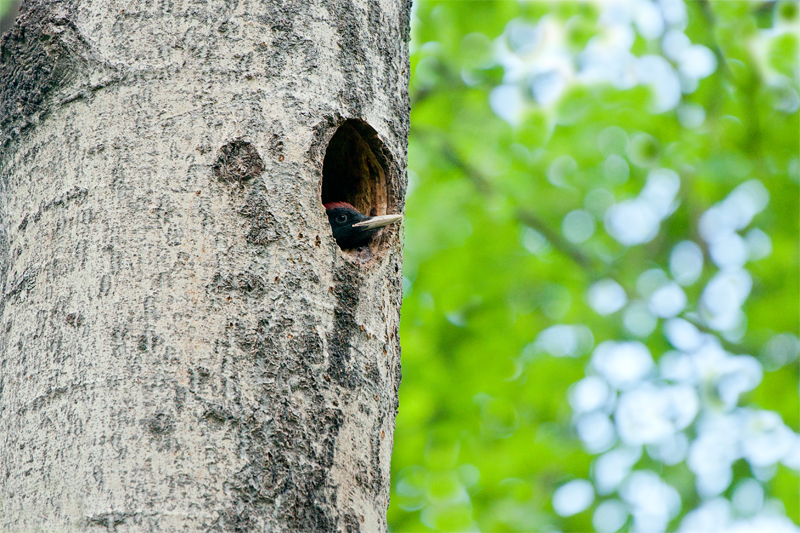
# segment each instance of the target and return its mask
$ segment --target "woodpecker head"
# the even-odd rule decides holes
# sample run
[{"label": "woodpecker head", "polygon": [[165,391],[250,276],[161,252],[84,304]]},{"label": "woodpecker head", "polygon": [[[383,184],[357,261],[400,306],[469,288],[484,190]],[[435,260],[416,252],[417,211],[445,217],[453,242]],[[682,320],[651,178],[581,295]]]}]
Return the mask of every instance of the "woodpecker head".
[{"label": "woodpecker head", "polygon": [[332,229],[333,235],[340,247],[344,249],[359,247],[367,243],[383,227],[398,221],[402,219],[402,215],[389,215],[369,217],[361,213],[348,203],[342,202],[333,202],[324,204]]}]

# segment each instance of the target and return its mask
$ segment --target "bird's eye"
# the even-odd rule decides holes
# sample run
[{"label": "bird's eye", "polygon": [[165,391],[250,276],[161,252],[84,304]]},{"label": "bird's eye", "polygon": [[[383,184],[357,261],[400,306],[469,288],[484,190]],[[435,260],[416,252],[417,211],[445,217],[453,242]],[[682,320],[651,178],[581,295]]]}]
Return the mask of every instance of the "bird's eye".
[{"label": "bird's eye", "polygon": [[348,217],[346,214],[339,214],[338,216],[337,214],[336,221],[339,223],[344,223],[347,221]]}]

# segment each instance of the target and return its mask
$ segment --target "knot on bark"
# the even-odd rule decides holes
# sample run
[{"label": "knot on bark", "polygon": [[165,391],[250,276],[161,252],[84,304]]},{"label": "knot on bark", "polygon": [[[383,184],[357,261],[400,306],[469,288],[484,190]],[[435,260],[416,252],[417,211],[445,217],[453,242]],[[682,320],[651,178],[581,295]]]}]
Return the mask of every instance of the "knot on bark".
[{"label": "knot on bark", "polygon": [[222,181],[241,184],[260,175],[264,170],[264,162],[253,145],[241,139],[236,139],[224,145],[220,148],[217,160],[212,167],[213,173],[216,178]]}]

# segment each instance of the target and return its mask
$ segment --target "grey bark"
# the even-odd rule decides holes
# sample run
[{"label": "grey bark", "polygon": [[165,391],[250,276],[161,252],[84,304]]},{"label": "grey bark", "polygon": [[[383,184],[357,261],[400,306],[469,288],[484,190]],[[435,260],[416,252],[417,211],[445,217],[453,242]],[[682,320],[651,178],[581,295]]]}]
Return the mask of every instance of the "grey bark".
[{"label": "grey bark", "polygon": [[27,0],[15,25],[0,42],[0,521],[0,531],[386,531],[391,449],[400,373],[398,327],[401,296],[401,227],[387,228],[368,249],[343,251],[334,243],[321,201],[324,160],[327,190],[378,214],[402,211],[406,161],[409,3],[405,0],[277,1],[231,0]]}]

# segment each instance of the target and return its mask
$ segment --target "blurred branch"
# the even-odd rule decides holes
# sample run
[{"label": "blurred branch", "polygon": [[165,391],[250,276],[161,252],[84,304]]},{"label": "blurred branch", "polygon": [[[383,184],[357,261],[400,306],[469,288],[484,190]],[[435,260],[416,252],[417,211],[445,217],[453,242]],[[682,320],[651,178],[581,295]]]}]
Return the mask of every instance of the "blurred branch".
[{"label": "blurred branch", "polygon": [[706,22],[706,27],[708,30],[708,38],[714,53],[717,59],[718,67],[727,77],[731,74],[724,55],[715,35],[714,30],[716,23],[716,18],[715,16],[709,0],[697,0],[700,6],[700,10]]},{"label": "blurred branch", "polygon": [[[561,236],[540,218],[530,209],[517,207],[514,218],[519,222],[532,228],[542,234],[554,248],[569,258],[590,274],[592,278],[598,277],[598,270],[591,258]],[[442,135],[412,127],[412,134],[421,139],[430,139],[435,136],[437,137],[439,151],[445,160],[461,171],[472,183],[483,196],[492,196],[500,194],[488,178],[477,169],[464,160],[453,145]]]},{"label": "blurred branch", "polygon": [[410,107],[413,109],[417,105],[422,102],[426,100],[435,89],[429,88],[420,89],[411,93],[410,98]]},{"label": "blurred branch", "polygon": [[[717,22],[710,0],[698,0],[706,25],[709,42],[717,59],[718,67],[718,72],[733,83],[743,94],[750,112],[742,115],[747,131],[747,138],[742,147],[743,151],[759,155],[762,151],[762,139],[761,132],[762,126],[758,114],[758,103],[757,95],[759,87],[760,79],[757,69],[748,69],[748,74],[745,79],[736,79],[728,64],[725,56],[716,38],[715,29]],[[708,116],[719,114],[722,107],[723,98],[715,94],[711,99],[711,105],[707,106],[709,110]],[[774,2],[765,2],[755,8],[756,11],[774,8]],[[762,158],[755,158],[756,163],[760,166],[762,165]],[[752,64],[756,62],[749,52],[749,60]],[[720,88],[719,94],[724,94],[724,87]]]},{"label": "blurred branch", "polygon": [[429,97],[435,94],[440,93],[445,90],[459,89],[465,87],[461,78],[449,68],[447,64],[437,59],[437,66],[436,73],[440,78],[438,83],[427,85],[411,92],[410,97],[410,102],[412,109],[417,105],[424,101]]},{"label": "blurred branch", "polygon": [[[728,65],[727,60],[717,40],[715,32],[716,23],[716,17],[714,13],[709,0],[699,0],[700,11],[706,23],[704,27],[707,34],[706,38],[709,45],[717,60],[717,73],[722,79],[733,80],[733,74]],[[705,106],[707,110],[707,118],[718,117],[721,113],[723,107],[724,97],[724,87],[721,81],[719,91],[712,91],[708,98],[708,102]]]},{"label": "blurred branch", "polygon": [[576,263],[589,272],[593,278],[598,277],[598,272],[588,256],[567,241],[528,209],[517,209],[515,218],[520,222],[532,228],[540,233],[558,250],[569,257]]}]

